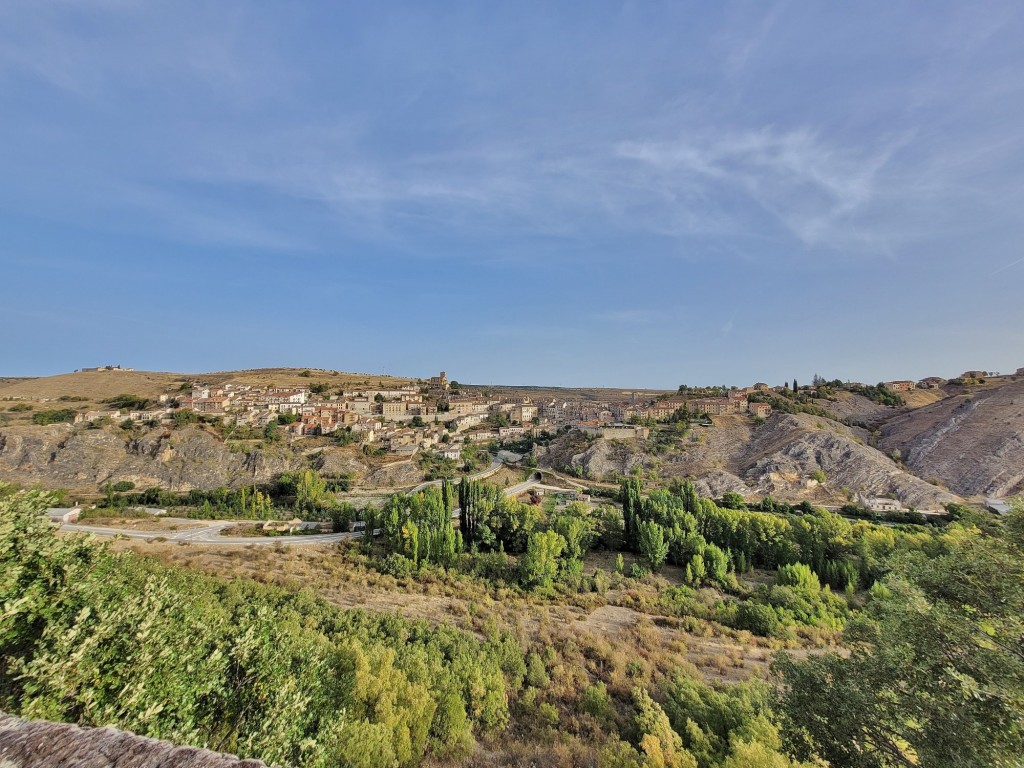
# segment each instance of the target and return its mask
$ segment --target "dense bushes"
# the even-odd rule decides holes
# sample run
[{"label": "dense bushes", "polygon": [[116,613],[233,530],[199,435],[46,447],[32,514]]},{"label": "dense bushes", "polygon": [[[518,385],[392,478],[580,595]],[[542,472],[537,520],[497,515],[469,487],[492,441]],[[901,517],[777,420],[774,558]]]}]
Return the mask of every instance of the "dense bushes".
[{"label": "dense bushes", "polygon": [[892,571],[872,591],[864,612],[847,626],[844,645],[851,651],[848,658],[831,653],[798,662],[780,655],[774,668],[784,684],[778,704],[789,743],[802,756],[827,760],[832,766],[880,767],[917,765],[982,766],[1018,766],[1024,750],[1024,565],[1019,554],[1024,546],[1024,511],[1018,510],[990,532],[955,527],[935,550],[907,550],[888,560]]},{"label": "dense bushes", "polygon": [[73,421],[76,415],[76,411],[72,409],[53,409],[40,411],[33,413],[32,418],[33,423],[39,425],[47,425],[61,423],[65,423]]},{"label": "dense bushes", "polygon": [[520,686],[525,672],[521,649],[513,639],[496,635],[483,643],[451,627],[435,629],[399,618],[340,611],[305,594],[292,594],[250,582],[224,582],[129,555],[116,555],[84,538],[57,538],[40,512],[51,500],[39,493],[19,493],[0,502],[0,708],[21,715],[89,724],[115,724],[142,734],[228,751],[289,765],[414,765],[426,754],[462,754],[472,745],[474,733],[503,728],[508,718],[507,696]]}]

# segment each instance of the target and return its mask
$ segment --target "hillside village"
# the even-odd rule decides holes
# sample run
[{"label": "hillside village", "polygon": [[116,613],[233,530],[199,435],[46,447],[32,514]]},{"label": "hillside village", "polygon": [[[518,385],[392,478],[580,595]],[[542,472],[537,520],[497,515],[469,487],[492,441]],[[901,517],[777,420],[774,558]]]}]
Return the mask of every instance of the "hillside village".
[{"label": "hillside village", "polygon": [[[145,424],[182,422],[181,415],[190,412],[207,419],[220,419],[224,424],[261,430],[273,429],[290,441],[345,431],[357,442],[400,456],[411,456],[421,449],[433,449],[444,458],[457,459],[464,444],[488,442],[513,442],[575,427],[594,436],[616,439],[647,438],[650,424],[675,418],[747,413],[756,418],[766,418],[772,411],[770,404],[747,399],[765,385],[744,389],[734,388],[721,397],[676,396],[641,399],[634,393],[624,400],[594,400],[547,398],[537,403],[527,395],[499,397],[486,391],[471,392],[450,381],[445,373],[409,384],[330,388],[320,383],[307,386],[260,386],[228,382],[215,385],[200,381],[192,382],[186,393],[160,393],[154,405],[134,410],[110,409],[81,411],[72,417],[75,424],[95,423],[104,419]],[[88,370],[132,370],[113,366]]]},{"label": "hillside village", "polygon": [[[75,424],[107,418],[141,423],[173,421],[176,412],[189,411],[230,424],[264,430],[273,424],[289,441],[346,431],[357,442],[400,456],[412,456],[422,449],[434,449],[444,458],[457,459],[464,444],[515,441],[574,428],[597,437],[622,440],[647,438],[652,424],[671,420],[739,414],[765,420],[773,411],[764,396],[789,390],[788,385],[772,387],[760,382],[748,387],[698,389],[670,396],[644,397],[634,392],[621,400],[547,398],[535,401],[528,395],[500,397],[486,390],[472,391],[451,382],[443,371],[430,379],[406,384],[329,388],[319,383],[308,386],[258,386],[228,382],[216,385],[195,381],[186,394],[164,393],[157,398],[157,406],[138,410],[89,411],[75,415]],[[934,376],[919,381],[897,380],[882,383],[892,393],[937,388],[951,381]],[[955,382],[1002,378],[998,374],[968,370]],[[109,367],[104,370],[131,370]]]},{"label": "hillside village", "polygon": [[[329,475],[344,476],[365,489],[400,487],[480,469],[481,463],[501,449],[525,464],[586,480],[607,482],[640,470],[666,484],[692,477],[710,496],[730,492],[837,504],[853,496],[871,511],[888,512],[892,501],[920,510],[937,509],[958,497],[999,499],[1013,494],[1021,482],[1015,463],[1014,408],[1024,369],[1007,376],[974,369],[954,378],[898,379],[871,385],[815,377],[810,384],[695,387],[642,391],[460,384],[444,374],[418,379],[283,368],[198,374],[149,373],[118,366],[103,366],[48,378],[11,380],[0,389],[0,452],[4,467],[23,482],[82,488],[122,475],[143,485],[212,486],[242,482],[233,472],[263,481],[312,461]],[[1000,426],[984,418],[990,409],[972,410],[995,396],[1011,420]],[[958,458],[975,443],[1002,447],[990,453],[976,453],[970,465]],[[202,473],[189,457],[205,456]]]},{"label": "hillside village", "polygon": [[[590,436],[616,440],[647,439],[653,426],[663,422],[702,419],[709,425],[708,417],[745,414],[759,421],[771,416],[773,396],[795,394],[797,385],[770,386],[760,381],[748,387],[680,388],[676,394],[621,392],[619,398],[597,397],[531,396],[520,391],[498,395],[482,386],[467,387],[452,381],[444,371],[428,379],[335,385],[315,381],[307,385],[263,385],[229,380],[214,384],[198,379],[151,398],[137,398],[136,408],[111,406],[86,410],[63,410],[75,425],[122,422],[153,426],[187,423],[196,418],[265,433],[293,442],[309,437],[346,433],[346,440],[398,457],[410,457],[422,450],[432,449],[442,458],[457,460],[465,446],[480,443],[513,443],[576,429]],[[896,396],[918,389],[936,389],[949,384],[994,382],[1007,376],[973,369],[954,379],[892,380],[879,385]],[[81,373],[134,371],[118,364],[81,369]],[[815,393],[819,384],[799,388],[801,392]],[[865,385],[848,382],[842,386],[857,389]],[[1011,376],[1024,376],[1024,367]]]}]

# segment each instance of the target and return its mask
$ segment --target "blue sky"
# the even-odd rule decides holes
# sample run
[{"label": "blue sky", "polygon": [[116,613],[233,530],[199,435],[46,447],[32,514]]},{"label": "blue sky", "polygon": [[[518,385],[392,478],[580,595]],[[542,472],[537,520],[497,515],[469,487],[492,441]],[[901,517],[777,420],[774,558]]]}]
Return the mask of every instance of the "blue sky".
[{"label": "blue sky", "polygon": [[424,376],[442,368],[464,382],[652,387],[829,376],[863,381],[1024,366],[1024,11],[1019,2],[717,3],[604,2],[428,3],[72,0],[4,0],[0,10],[0,375],[43,375],[109,362],[156,370],[197,371],[284,365]]}]

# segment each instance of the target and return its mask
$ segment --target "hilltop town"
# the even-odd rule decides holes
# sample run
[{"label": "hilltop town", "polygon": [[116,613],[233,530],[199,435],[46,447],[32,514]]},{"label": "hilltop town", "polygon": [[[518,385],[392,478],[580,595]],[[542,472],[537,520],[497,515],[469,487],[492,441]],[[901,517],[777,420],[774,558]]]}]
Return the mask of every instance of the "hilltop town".
[{"label": "hilltop town", "polygon": [[[461,386],[442,371],[438,376],[405,382],[364,382],[334,386],[320,381],[306,385],[260,385],[227,380],[214,384],[197,377],[153,397],[114,397],[102,408],[58,410],[53,422],[68,421],[74,424],[115,423],[182,425],[193,421],[192,413],[204,420],[292,441],[345,432],[352,442],[407,458],[422,450],[435,450],[445,458],[457,459],[462,446],[474,443],[507,442],[552,435],[571,428],[601,438],[624,440],[648,438],[652,425],[672,421],[698,421],[713,416],[745,414],[756,420],[768,419],[779,396],[816,395],[824,386],[860,393],[872,388],[860,383],[818,380],[807,386],[770,386],[762,381],[746,387],[680,387],[678,393],[622,392],[620,397],[570,395],[533,397],[521,391],[500,395],[485,386]],[[1024,375],[1024,367],[1010,377],[973,369],[954,379],[891,380],[875,386],[897,396],[886,404],[901,403],[900,395],[917,390],[937,390],[949,384],[992,383]],[[112,365],[81,369],[81,373],[132,372],[133,368]],[[75,403],[67,395],[55,398],[39,397],[38,402]],[[25,396],[4,398],[0,390],[0,399],[27,401]],[[7,408],[8,414],[18,412],[18,403]],[[316,375],[305,370],[307,379]]]}]

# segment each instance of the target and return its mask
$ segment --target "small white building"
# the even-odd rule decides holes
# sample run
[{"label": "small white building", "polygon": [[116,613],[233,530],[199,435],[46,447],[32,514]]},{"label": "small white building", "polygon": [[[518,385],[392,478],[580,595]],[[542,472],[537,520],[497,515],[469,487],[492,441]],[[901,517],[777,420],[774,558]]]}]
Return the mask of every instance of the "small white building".
[{"label": "small white building", "polygon": [[883,513],[888,512],[898,512],[903,511],[901,503],[899,501],[887,498],[877,497],[867,498],[866,505],[871,512]]},{"label": "small white building", "polygon": [[461,458],[461,449],[459,446],[445,445],[441,445],[436,451],[437,455],[442,458],[456,461]]},{"label": "small white building", "polygon": [[73,507],[69,508],[48,508],[46,511],[47,518],[52,522],[59,524],[76,522],[79,518],[82,510],[81,507]]}]

